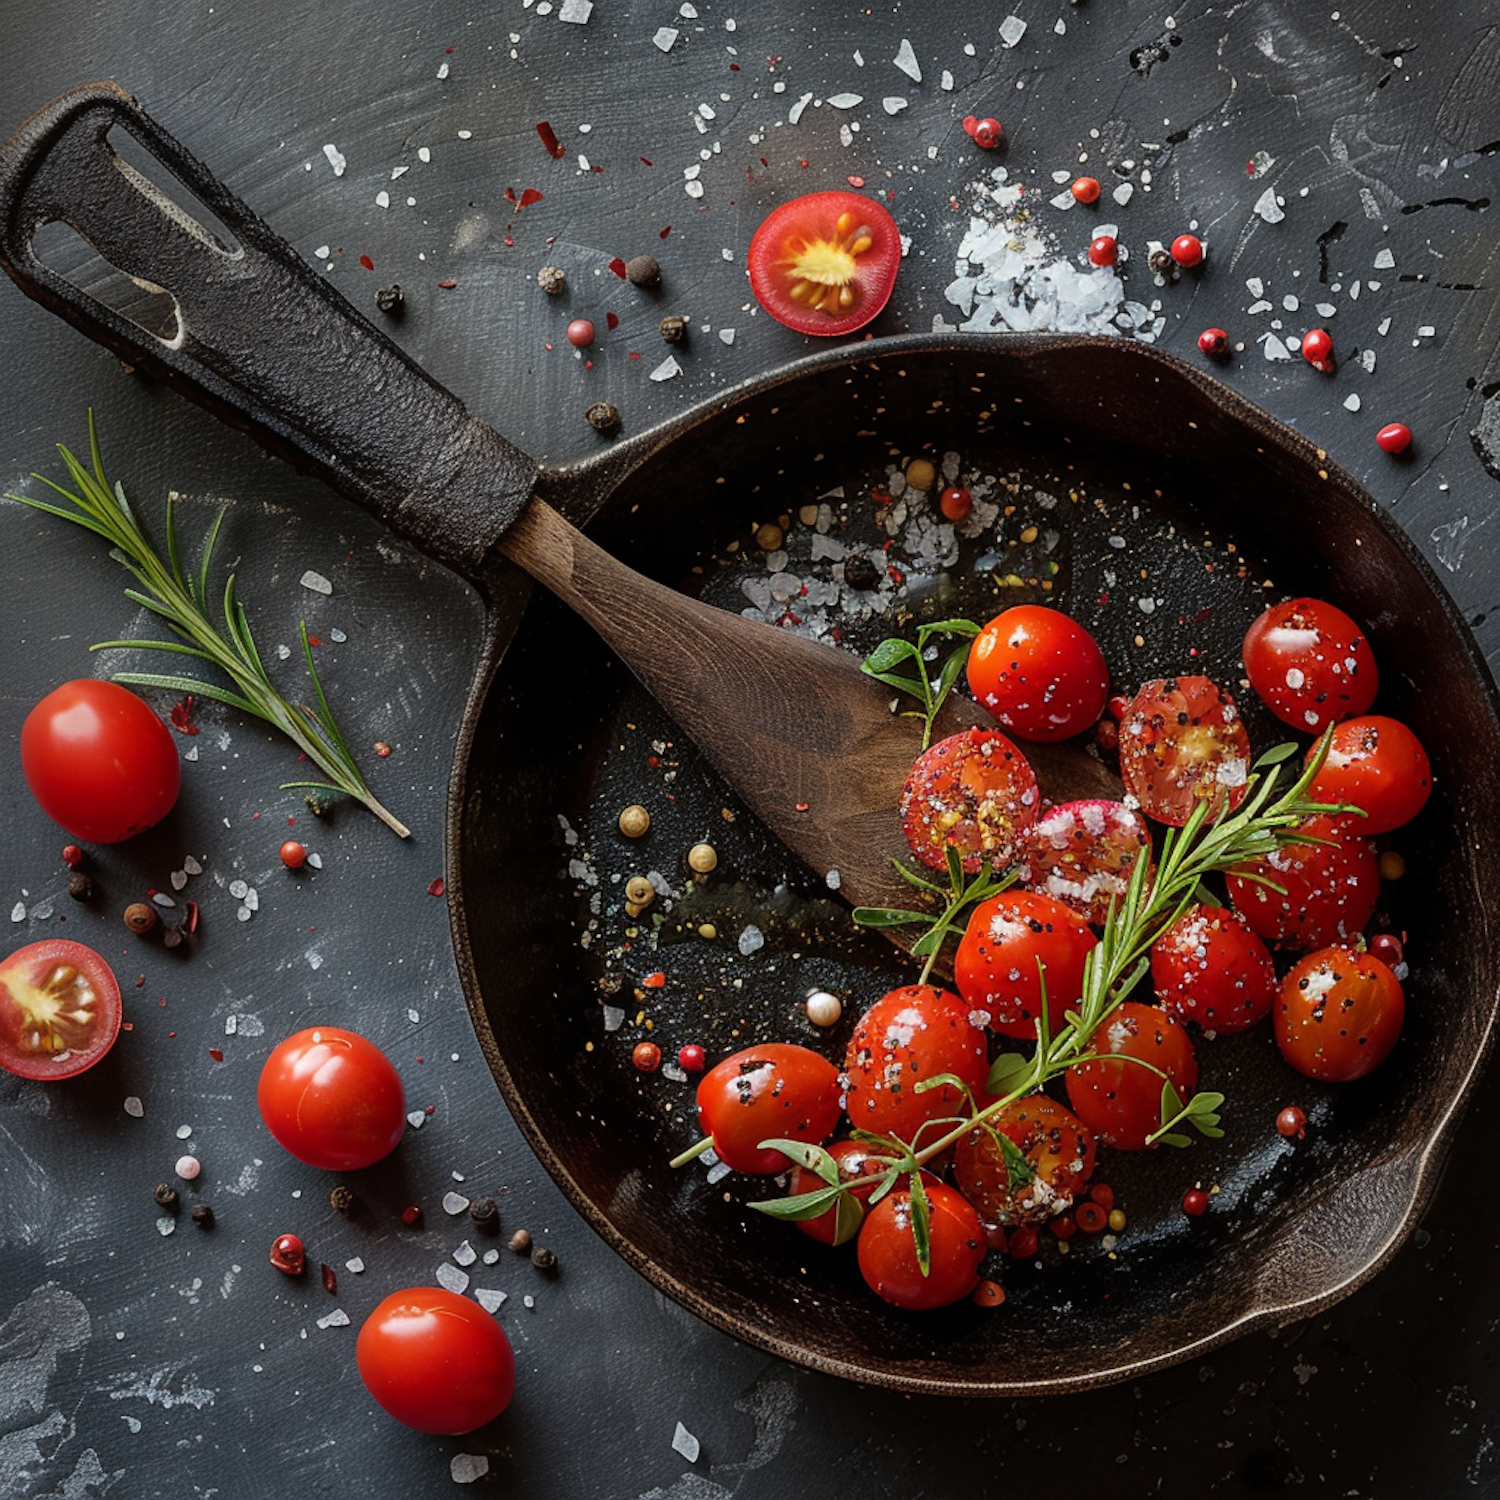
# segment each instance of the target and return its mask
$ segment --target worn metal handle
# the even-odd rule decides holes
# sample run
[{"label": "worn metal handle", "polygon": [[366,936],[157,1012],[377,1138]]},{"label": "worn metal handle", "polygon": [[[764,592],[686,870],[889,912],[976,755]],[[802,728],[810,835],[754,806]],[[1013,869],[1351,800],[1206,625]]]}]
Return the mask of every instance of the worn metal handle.
[{"label": "worn metal handle", "polygon": [[[439,560],[472,576],[530,496],[537,466],[467,409],[353,306],[114,83],[105,81],[73,89],[36,113],[0,150],[0,263],[22,290],[128,361],[173,386],[303,469],[311,470]],[[35,242],[41,229],[66,223],[112,266],[147,290],[166,292],[176,305],[176,331],[160,336],[121,314],[42,261]],[[121,127],[220,221],[238,243],[228,247],[187,208],[121,158],[108,137]]]}]

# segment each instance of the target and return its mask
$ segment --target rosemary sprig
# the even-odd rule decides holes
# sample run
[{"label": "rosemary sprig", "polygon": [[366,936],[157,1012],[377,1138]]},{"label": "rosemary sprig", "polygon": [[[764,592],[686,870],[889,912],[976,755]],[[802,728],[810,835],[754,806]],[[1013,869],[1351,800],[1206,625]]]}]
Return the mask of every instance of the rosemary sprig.
[{"label": "rosemary sprig", "polygon": [[[935,719],[966,663],[970,640],[979,634],[980,627],[970,620],[948,619],[920,626],[915,644],[898,636],[883,640],[861,664],[864,672],[889,686],[918,699],[922,706],[920,714],[908,710],[910,716],[924,718],[922,749],[928,749]],[[962,639],[943,660],[936,679],[929,678],[927,664],[929,645],[939,635],[956,635]]]},{"label": "rosemary sprig", "polygon": [[68,506],[16,493],[5,497],[68,521],[104,538],[113,555],[141,586],[125,588],[126,597],[164,620],[178,640],[115,640],[96,643],[91,649],[148,648],[197,658],[218,669],[234,683],[235,691],[192,676],[125,672],[114,674],[118,682],[204,696],[268,722],[288,736],[327,776],[327,781],[303,780],[284,783],[283,788],[309,788],[343,793],[359,801],[403,838],[410,832],[372,793],[333,717],[315,665],[305,622],[299,622],[303,654],[316,696],[314,709],[291,703],[280,694],[268,677],[231,573],[222,592],[223,631],[208,615],[210,563],[225,513],[222,509],[206,533],[196,574],[185,571],[170,494],[165,508],[166,558],[160,557],[127,501],[122,485],[107,480],[91,412],[89,417],[90,469],[62,444],[57,447],[75,487],[73,491],[41,474],[33,476],[68,502]]}]

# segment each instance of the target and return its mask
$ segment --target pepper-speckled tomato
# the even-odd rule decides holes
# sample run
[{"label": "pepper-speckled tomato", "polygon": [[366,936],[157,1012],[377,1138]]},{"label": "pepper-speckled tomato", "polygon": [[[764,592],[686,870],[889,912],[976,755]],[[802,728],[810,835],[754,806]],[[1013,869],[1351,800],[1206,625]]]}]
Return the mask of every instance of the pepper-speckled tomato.
[{"label": "pepper-speckled tomato", "polygon": [[1050,743],[1070,738],[1092,727],[1101,714],[1109,692],[1109,673],[1101,650],[1088,630],[1061,611],[1043,606],[1021,605],[1005,610],[987,623],[971,644],[967,661],[967,677],[973,695],[1007,731],[1023,739]]},{"label": "pepper-speckled tomato", "polygon": [[[1066,1089],[1073,1112],[1107,1144],[1122,1149],[1144,1149],[1149,1136],[1160,1128],[1163,1074],[1185,1102],[1196,1089],[1198,1072],[1192,1042],[1184,1026],[1171,1013],[1156,1007],[1128,1001],[1121,1004],[1097,1029],[1086,1047],[1097,1058],[1073,1065],[1066,1074]],[[1132,1058],[1152,1065],[1147,1068]]]},{"label": "pepper-speckled tomato", "polygon": [[1034,1175],[1030,1182],[1013,1183],[1005,1153],[989,1131],[978,1127],[955,1145],[954,1172],[959,1188],[979,1212],[983,1223],[1000,1226],[1041,1223],[1070,1208],[1091,1177],[1096,1161],[1097,1141],[1087,1126],[1066,1108],[1043,1093],[1010,1102],[989,1123],[1016,1145]]},{"label": "pepper-speckled tomato", "polygon": [[[1362,809],[1367,816],[1343,819],[1349,833],[1371,835],[1392,831],[1414,818],[1425,804],[1431,789],[1431,771],[1427,755],[1414,733],[1400,722],[1384,716],[1374,715],[1348,719],[1334,727],[1327,756],[1307,795],[1314,801],[1349,803]],[[1315,746],[1307,752],[1309,761],[1316,752]]]},{"label": "pepper-speckled tomato", "polygon": [[1308,955],[1285,976],[1273,1015],[1275,1036],[1284,1057],[1297,1071],[1326,1082],[1351,1082],[1369,1073],[1391,1053],[1399,1037],[1404,1019],[1404,998],[1401,985],[1391,967],[1372,956],[1347,947],[1332,946]]},{"label": "pepper-speckled tomato", "polygon": [[1372,650],[1360,627],[1341,610],[1325,601],[1298,597],[1270,607],[1251,624],[1242,646],[1245,672],[1256,692],[1277,717],[1301,731],[1317,734],[1330,723],[1367,713],[1377,693],[1378,671]]},{"label": "pepper-speckled tomato", "polygon": [[788,1170],[788,1158],[777,1149],[762,1149],[760,1143],[771,1138],[821,1143],[833,1133],[841,1116],[839,1072],[829,1060],[810,1049],[793,1044],[766,1043],[731,1054],[702,1077],[695,1094],[700,1128],[712,1139],[715,1152],[731,1169],[753,1175],[774,1175]]},{"label": "pepper-speckled tomato", "polygon": [[773,209],[752,237],[748,260],[751,289],[762,308],[781,324],[805,334],[834,337],[855,331],[874,319],[889,300],[901,259],[900,233],[892,216],[881,204],[863,195],[839,190],[804,195]]},{"label": "pepper-speckled tomato", "polygon": [[1111,903],[1123,900],[1137,860],[1151,858],[1150,832],[1144,818],[1122,803],[1106,799],[1088,799],[1059,805],[1046,811],[1021,840],[1016,852],[1019,880],[1028,889],[1059,900],[1097,926],[1106,922]]},{"label": "pepper-speckled tomato", "polygon": [[[824,1245],[844,1244],[858,1232],[865,1212],[864,1206],[877,1184],[873,1181],[863,1186],[852,1188],[816,1218],[794,1221],[798,1229]],[[841,1181],[847,1183],[883,1170],[885,1165],[878,1155],[878,1149],[866,1143],[848,1138],[829,1142],[826,1150],[835,1163]],[[799,1164],[793,1169],[788,1191],[789,1198],[830,1186],[818,1173]]]},{"label": "pepper-speckled tomato", "polygon": [[904,786],[901,807],[904,835],[917,858],[934,869],[947,871],[947,849],[956,849],[970,875],[984,867],[1005,868],[1021,836],[1035,823],[1041,802],[1034,772],[1020,749],[1000,731],[975,728],[940,740],[919,756]]},{"label": "pepper-speckled tomato", "polygon": [[91,948],[74,941],[49,939],[22,947],[0,962],[0,1067],[27,1079],[46,1080],[73,1077],[96,1064],[112,1048],[122,1024],[121,989],[107,962]]},{"label": "pepper-speckled tomato", "polygon": [[1206,1031],[1233,1033],[1249,1028],[1269,1014],[1278,989],[1270,951],[1238,911],[1196,903],[1161,934],[1151,949],[1151,975],[1158,1002],[1185,1020],[1197,1021]]},{"label": "pepper-speckled tomato", "polygon": [[1184,826],[1200,802],[1209,802],[1211,820],[1238,806],[1246,794],[1251,752],[1248,736],[1231,696],[1205,676],[1186,676],[1145,682],[1127,708],[1118,730],[1121,777],[1147,816],[1170,826]]},{"label": "pepper-speckled tomato", "polygon": [[928,1203],[929,1266],[924,1274],[919,1258],[912,1223],[911,1193],[893,1190],[867,1213],[856,1244],[859,1267],[867,1284],[884,1300],[906,1310],[929,1310],[946,1306],[968,1295],[977,1283],[987,1246],[978,1212],[956,1189],[931,1179],[923,1183]]}]

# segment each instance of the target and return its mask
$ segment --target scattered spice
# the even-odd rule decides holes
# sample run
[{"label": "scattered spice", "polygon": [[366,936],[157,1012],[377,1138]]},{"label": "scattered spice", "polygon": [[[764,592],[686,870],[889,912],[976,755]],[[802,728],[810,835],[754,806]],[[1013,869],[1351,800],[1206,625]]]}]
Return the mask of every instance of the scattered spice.
[{"label": "scattered spice", "polygon": [[1003,1287],[996,1281],[985,1279],[978,1283],[971,1294],[970,1299],[976,1306],[988,1308],[1002,1305],[1006,1299]]},{"label": "scattered spice", "polygon": [[541,121],[536,126],[536,131],[547,153],[554,159],[560,159],[566,154],[566,148],[556,135],[549,122]]},{"label": "scattered spice", "polygon": [[1230,349],[1228,332],[1221,328],[1214,327],[1204,330],[1199,336],[1197,342],[1199,350],[1208,357],[1218,359],[1226,357]]},{"label": "scattered spice", "polygon": [[211,1207],[205,1203],[199,1203],[192,1209],[190,1217],[193,1223],[201,1229],[206,1230],[213,1229],[215,1222],[215,1215]]},{"label": "scattered spice", "polygon": [[1306,1134],[1307,1120],[1305,1112],[1297,1106],[1287,1106],[1278,1113],[1275,1123],[1278,1133],[1287,1138],[1304,1139]]},{"label": "scattered spice", "polygon": [[551,296],[559,295],[565,290],[567,282],[564,270],[554,265],[544,265],[537,272],[536,279],[538,284],[544,292]]},{"label": "scattered spice", "polygon": [[177,1160],[174,1169],[178,1177],[186,1181],[192,1181],[200,1175],[202,1165],[194,1155],[184,1155]]},{"label": "scattered spice", "polygon": [[127,906],[123,915],[124,924],[135,934],[144,935],[152,931],[158,924],[159,919],[154,906],[143,902],[136,902]]},{"label": "scattered spice", "polygon": [[532,1239],[529,1231],[524,1228],[519,1228],[511,1236],[508,1242],[508,1246],[514,1253],[525,1254],[530,1251],[532,1244]]},{"label": "scattered spice", "polygon": [[417,1205],[410,1205],[401,1211],[401,1220],[407,1227],[415,1227],[420,1225],[423,1219],[423,1209]]},{"label": "scattered spice", "polygon": [[308,857],[306,847],[296,840],[289,840],[282,843],[279,850],[279,857],[284,866],[290,870],[297,870],[302,868],[306,865]]},{"label": "scattered spice", "polygon": [[706,1051],[701,1045],[693,1043],[682,1046],[679,1050],[677,1056],[678,1065],[687,1073],[700,1073],[706,1068]]},{"label": "scattered spice", "polygon": [[1201,1189],[1194,1188],[1185,1193],[1182,1202],[1182,1212],[1189,1217],[1201,1217],[1206,1214],[1209,1206],[1209,1195]]},{"label": "scattered spice", "polygon": [[404,292],[399,283],[393,283],[376,291],[374,300],[378,311],[387,314],[400,314],[404,309]]},{"label": "scattered spice", "polygon": [[67,884],[67,889],[69,896],[78,901],[85,902],[91,899],[94,893],[93,882],[87,873],[79,869],[75,869],[70,873]]},{"label": "scattered spice", "polygon": [[657,287],[660,283],[661,273],[659,264],[655,258],[647,253],[632,257],[625,265],[626,279],[634,286],[645,288]]},{"label": "scattered spice", "polygon": [[1406,424],[1397,422],[1389,424],[1378,431],[1376,435],[1376,443],[1384,452],[1394,455],[1405,452],[1412,442],[1412,432]]},{"label": "scattered spice", "polygon": [[1205,253],[1203,244],[1198,236],[1189,233],[1180,235],[1173,240],[1170,249],[1171,258],[1180,267],[1191,269],[1199,266],[1204,262]]},{"label": "scattered spice", "polygon": [[63,847],[62,858],[65,864],[71,868],[76,868],[82,864],[83,854],[80,846],[71,843]]},{"label": "scattered spice", "polygon": [[717,853],[713,846],[705,842],[696,844],[687,853],[687,864],[694,873],[704,875],[710,873],[717,867],[718,859]]},{"label": "scattered spice", "polygon": [[684,317],[677,315],[669,315],[662,318],[657,326],[663,341],[669,344],[682,343],[686,336],[688,326],[687,321]]},{"label": "scattered spice", "polygon": [[356,1196],[351,1188],[344,1184],[337,1184],[331,1190],[329,1196],[330,1205],[335,1211],[346,1215],[353,1212],[357,1203]]},{"label": "scattered spice", "polygon": [[1100,183],[1094,178],[1086,176],[1081,176],[1074,181],[1070,189],[1072,197],[1081,204],[1092,204],[1098,201],[1101,191]]},{"label": "scattered spice", "polygon": [[556,1270],[558,1263],[558,1258],[555,1252],[543,1245],[536,1245],[530,1251],[530,1261],[534,1268],[544,1273],[550,1273]]},{"label": "scattered spice", "polygon": [[1114,266],[1118,258],[1118,247],[1115,238],[1109,235],[1099,235],[1091,242],[1088,249],[1088,258],[1091,264],[1098,267]]},{"label": "scattered spice", "polygon": [[595,326],[591,320],[584,318],[576,318],[567,323],[566,336],[569,343],[578,349],[592,345],[595,338]]},{"label": "scattered spice", "polygon": [[618,826],[621,833],[627,838],[636,839],[643,837],[649,830],[651,821],[649,811],[641,804],[632,804],[623,809],[619,815]]},{"label": "scattered spice", "polygon": [[599,432],[607,433],[616,430],[620,424],[620,415],[618,409],[610,402],[595,402],[588,407],[585,414],[589,425]]},{"label": "scattered spice", "polygon": [[811,1024],[820,1028],[827,1028],[836,1024],[842,1015],[843,1006],[840,998],[824,990],[815,990],[808,995],[805,1005],[807,1017]]},{"label": "scattered spice", "polygon": [[1331,374],[1336,368],[1334,358],[1334,345],[1331,336],[1326,330],[1320,328],[1309,331],[1301,340],[1301,354],[1306,361],[1322,373]]},{"label": "scattered spice", "polygon": [[446,888],[445,879],[440,876],[428,884],[427,893],[431,896],[439,898],[444,896]]},{"label": "scattered spice", "polygon": [[632,1064],[640,1072],[654,1072],[659,1068],[661,1061],[661,1049],[655,1042],[644,1041],[637,1044],[632,1051]]},{"label": "scattered spice", "polygon": [[331,1295],[337,1295],[337,1278],[335,1270],[326,1263],[320,1263],[320,1272],[322,1284],[325,1291]]},{"label": "scattered spice", "polygon": [[497,1232],[499,1225],[498,1207],[491,1197],[477,1197],[470,1202],[468,1211],[472,1221],[478,1229],[490,1233]]},{"label": "scattered spice", "polygon": [[168,1209],[175,1208],[179,1200],[178,1192],[170,1182],[160,1182],[153,1191],[153,1200],[157,1206]]}]

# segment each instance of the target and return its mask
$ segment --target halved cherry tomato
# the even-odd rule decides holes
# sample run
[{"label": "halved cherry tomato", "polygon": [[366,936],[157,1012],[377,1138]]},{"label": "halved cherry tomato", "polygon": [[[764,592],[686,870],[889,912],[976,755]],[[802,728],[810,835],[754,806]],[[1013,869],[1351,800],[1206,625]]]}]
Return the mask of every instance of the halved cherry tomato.
[{"label": "halved cherry tomato", "polygon": [[1297,597],[1265,610],[1248,629],[1243,646],[1243,663],[1254,690],[1278,718],[1302,731],[1317,734],[1330,723],[1369,712],[1378,688],[1378,671],[1372,650],[1362,630],[1346,613],[1326,601]]},{"label": "halved cherry tomato", "polygon": [[1335,945],[1308,955],[1284,977],[1274,1017],[1275,1037],[1284,1057],[1298,1071],[1325,1082],[1351,1082],[1370,1072],[1390,1054],[1400,1034],[1404,1017],[1404,997],[1399,980],[1389,966],[1369,954]]},{"label": "halved cherry tomato", "polygon": [[1019,837],[1035,822],[1041,804],[1035,774],[1019,748],[1000,731],[975,728],[943,739],[920,755],[904,786],[901,806],[904,835],[917,858],[940,872],[947,869],[947,848],[957,849],[966,871],[973,874],[986,865],[1001,869],[1008,863]]},{"label": "halved cherry tomato", "polygon": [[1054,1036],[1064,1024],[1064,1013],[1079,1004],[1086,958],[1098,941],[1081,915],[1049,896],[1012,888],[979,904],[971,915],[955,959],[955,982],[971,1012],[987,1015],[989,1028],[1006,1036],[1035,1039],[1045,982],[1047,1020]]},{"label": "halved cherry tomato", "polygon": [[798,197],[774,209],[756,230],[751,242],[748,259],[751,288],[758,302],[776,321],[801,333],[835,337],[853,332],[874,319],[889,300],[901,258],[900,233],[891,215],[881,204],[862,195],[844,191],[824,191]]},{"label": "halved cherry tomato", "polygon": [[1137,859],[1150,859],[1150,832],[1143,817],[1121,803],[1101,798],[1065,803],[1045,812],[1020,843],[1016,852],[1019,880],[1025,888],[1056,898],[1098,926],[1106,921],[1111,903],[1123,900]]},{"label": "halved cherry tomato", "polygon": [[831,1062],[810,1049],[793,1044],[765,1043],[730,1055],[705,1074],[695,1093],[700,1127],[712,1138],[714,1151],[731,1169],[753,1175],[774,1175],[788,1170],[788,1160],[780,1150],[760,1148],[762,1140],[783,1139],[820,1143],[833,1133],[841,1114],[839,1073]]},{"label": "halved cherry tomato", "polygon": [[988,1123],[1015,1144],[1035,1176],[1032,1181],[1012,1184],[1005,1154],[989,1129],[977,1128],[955,1145],[954,1170],[959,1188],[979,1212],[984,1225],[1039,1224],[1069,1209],[1090,1178],[1095,1166],[1097,1142],[1092,1133],[1074,1114],[1044,1094],[1037,1094],[1009,1103]]},{"label": "halved cherry tomato", "polygon": [[[1357,937],[1370,920],[1379,897],[1380,881],[1378,860],[1371,842],[1352,833],[1347,825],[1361,820],[1320,815],[1299,825],[1298,832],[1320,843],[1288,844],[1273,853],[1227,874],[1226,885],[1231,902],[1258,935],[1275,946],[1306,951]],[[1285,896],[1262,883],[1266,879],[1283,888]]]},{"label": "halved cherry tomato", "polygon": [[1172,826],[1185,826],[1199,802],[1208,801],[1211,821],[1244,800],[1251,756],[1248,735],[1230,696],[1205,676],[1185,676],[1145,682],[1129,705],[1118,729],[1121,777],[1148,817]]},{"label": "halved cherry tomato", "polygon": [[1278,989],[1274,966],[1267,947],[1238,911],[1196,903],[1162,933],[1151,949],[1151,976],[1158,1001],[1183,1019],[1196,1021],[1206,1030],[1231,1034],[1248,1028],[1269,1014]]},{"label": "halved cherry tomato", "polygon": [[[851,1190],[815,1218],[794,1221],[801,1231],[823,1244],[834,1245],[845,1243],[858,1232],[864,1216],[864,1206],[877,1184],[873,1182]],[[878,1152],[868,1144],[850,1139],[841,1139],[829,1143],[826,1149],[836,1164],[841,1181],[850,1182],[880,1170],[880,1166],[872,1163],[872,1156],[878,1157]],[[792,1171],[788,1196],[793,1197],[829,1186],[816,1172],[799,1164]]]},{"label": "halved cherry tomato", "polygon": [[1060,741],[1082,733],[1097,721],[1108,697],[1109,673],[1102,652],[1089,632],[1063,612],[1043,606],[1021,605],[1006,610],[991,620],[972,641],[967,662],[967,679],[975,697],[1005,729],[1022,739],[1046,742]]},{"label": "halved cherry tomato", "polygon": [[977,1098],[987,1078],[987,1032],[971,1017],[969,1007],[957,995],[925,985],[910,985],[890,992],[861,1015],[848,1045],[843,1076],[848,1116],[855,1129],[894,1137],[919,1147],[937,1137],[937,1129],[921,1130],[927,1122],[957,1116],[967,1103],[951,1083],[918,1091],[917,1085],[938,1075],[952,1074]]},{"label": "halved cherry tomato", "polygon": [[924,1276],[918,1255],[912,1224],[911,1193],[893,1190],[867,1213],[858,1239],[857,1252],[860,1270],[868,1285],[885,1301],[907,1310],[928,1310],[946,1306],[967,1296],[979,1281],[979,1267],[988,1249],[977,1211],[958,1191],[937,1180],[923,1182],[928,1204],[929,1266]]},{"label": "halved cherry tomato", "polygon": [[122,1018],[121,992],[113,972],[102,956],[83,944],[61,939],[50,939],[21,947],[0,963],[0,1067],[26,1079],[47,1080],[72,1077],[95,1065],[110,1049],[119,1034]]},{"label": "halved cherry tomato", "polygon": [[1071,1066],[1066,1075],[1066,1086],[1071,1109],[1104,1143],[1122,1149],[1145,1149],[1148,1137],[1160,1128],[1164,1075],[1185,1102],[1196,1089],[1198,1071],[1193,1046],[1185,1027],[1169,1011],[1127,1000],[1097,1028],[1086,1049],[1099,1057]]},{"label": "halved cherry tomato", "polygon": [[1345,802],[1362,808],[1367,816],[1342,819],[1349,833],[1373,835],[1390,831],[1413,819],[1425,804],[1432,786],[1429,760],[1417,737],[1403,724],[1385,716],[1371,715],[1345,720],[1334,728],[1326,760],[1308,791],[1312,801]]}]

